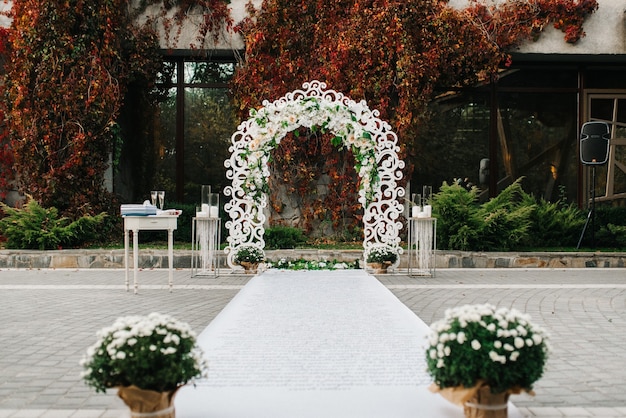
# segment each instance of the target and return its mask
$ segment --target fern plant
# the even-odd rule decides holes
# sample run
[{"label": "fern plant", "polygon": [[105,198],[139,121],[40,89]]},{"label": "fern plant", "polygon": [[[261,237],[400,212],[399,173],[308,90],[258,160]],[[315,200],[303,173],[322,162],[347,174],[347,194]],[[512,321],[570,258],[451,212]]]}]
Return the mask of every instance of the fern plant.
[{"label": "fern plant", "polygon": [[481,250],[502,251],[508,251],[517,247],[522,243],[526,241],[531,224],[530,217],[534,210],[534,205],[532,206],[525,206],[513,207],[509,209],[501,207],[487,213],[483,207],[479,211],[479,216],[482,216],[483,221],[478,232],[479,238],[475,249]]},{"label": "fern plant", "polygon": [[478,189],[474,188],[468,190],[458,185],[443,184],[439,192],[432,199],[433,212],[438,219],[438,240],[444,248],[463,250],[505,251],[513,249],[526,242],[532,225],[531,216],[534,212],[536,205],[534,199],[523,191],[520,178],[504,190],[497,196],[482,204],[478,204]]},{"label": "fern plant", "polygon": [[505,251],[510,250],[526,241],[532,223],[531,218],[536,206],[533,199],[523,191],[520,178],[506,188],[497,196],[482,204],[477,211],[477,215],[480,219],[479,228],[479,238],[476,249],[481,250],[494,250]]},{"label": "fern plant", "polygon": [[478,204],[477,189],[468,190],[457,184],[450,185],[444,181],[439,192],[433,196],[431,200],[432,210],[438,219],[437,228],[438,241],[443,248],[454,249],[467,250],[473,247],[476,242],[480,220],[476,215]]},{"label": "fern plant", "polygon": [[561,201],[555,202],[548,202],[541,198],[537,203],[536,209],[532,215],[532,229],[530,233],[532,240],[529,245],[534,246],[538,243],[546,247],[575,246],[579,238],[579,234],[583,230],[585,221],[585,214],[576,206],[572,204],[566,204]]},{"label": "fern plant", "polygon": [[95,229],[107,216],[104,212],[94,216],[85,215],[73,221],[65,217],[59,217],[58,211],[55,207],[43,208],[32,196],[27,196],[27,200],[22,208],[13,208],[0,201],[0,207],[5,215],[0,221],[0,232],[6,239],[6,247],[13,249],[36,249],[43,250],[60,248],[71,243],[87,241],[95,236]]}]

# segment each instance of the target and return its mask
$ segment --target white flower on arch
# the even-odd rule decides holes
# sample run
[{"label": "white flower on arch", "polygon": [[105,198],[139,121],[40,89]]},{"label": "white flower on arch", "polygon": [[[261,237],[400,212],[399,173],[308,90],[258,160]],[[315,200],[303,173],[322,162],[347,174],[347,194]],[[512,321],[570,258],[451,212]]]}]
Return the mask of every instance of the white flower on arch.
[{"label": "white flower on arch", "polygon": [[324,90],[327,84],[317,81],[311,81],[303,84],[303,90],[296,90],[273,102],[264,101],[261,109],[251,111],[250,118],[239,125],[238,129],[231,137],[231,156],[225,163],[228,178],[232,180],[232,185],[225,188],[224,193],[233,198],[224,206],[231,219],[226,223],[229,233],[227,250],[229,266],[234,267],[233,259],[238,247],[245,245],[252,245],[264,249],[263,237],[265,217],[263,210],[267,205],[268,180],[269,174],[268,163],[271,153],[286,134],[302,127],[330,132],[334,135],[332,142],[335,146],[344,147],[352,151],[356,160],[355,167],[360,179],[358,200],[364,206],[364,247],[366,255],[372,248],[386,246],[401,254],[399,231],[403,224],[398,220],[404,208],[397,199],[404,196],[404,190],[396,184],[402,177],[403,162],[398,157],[397,137],[388,124],[378,118],[379,112],[370,110],[365,101],[356,102],[333,90]]},{"label": "white flower on arch", "polygon": [[353,152],[356,162],[355,168],[361,179],[359,194],[359,202],[365,206],[374,199],[379,179],[376,161],[376,143],[372,135],[357,118],[362,112],[363,102],[351,109],[344,105],[315,96],[312,96],[289,102],[264,102],[264,107],[250,112],[251,117],[248,122],[247,131],[251,139],[240,154],[248,170],[246,179],[242,186],[245,193],[254,200],[260,202],[264,193],[268,192],[267,179],[269,175],[266,162],[270,153],[281,141],[285,135],[301,127],[329,132],[336,136],[332,140],[333,145],[349,149]]}]

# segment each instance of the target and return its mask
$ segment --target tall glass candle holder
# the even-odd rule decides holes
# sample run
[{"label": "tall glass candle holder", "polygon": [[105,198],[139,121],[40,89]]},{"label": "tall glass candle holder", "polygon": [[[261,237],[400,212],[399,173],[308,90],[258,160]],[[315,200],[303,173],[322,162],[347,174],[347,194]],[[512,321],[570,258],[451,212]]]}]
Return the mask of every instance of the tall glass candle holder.
[{"label": "tall glass candle holder", "polygon": [[209,216],[212,218],[218,218],[219,216],[219,194],[217,193],[210,193],[209,196]]},{"label": "tall glass candle holder", "polygon": [[411,217],[418,217],[421,212],[421,205],[422,195],[413,193],[412,196],[412,201],[413,205],[411,209]]},{"label": "tall glass candle holder", "polygon": [[423,196],[424,205],[430,205],[432,196],[432,186],[428,186],[423,186],[422,198]]},{"label": "tall glass candle holder", "polygon": [[201,188],[201,204],[209,204],[211,192],[211,186],[209,185],[202,185]]},{"label": "tall glass candle holder", "polygon": [[432,215],[432,208],[431,204],[432,192],[432,186],[425,186],[427,185],[423,186],[423,199],[424,203],[423,210],[424,217],[426,217],[430,218]]},{"label": "tall glass candle holder", "polygon": [[213,218],[219,218],[219,194],[211,192],[211,185],[202,185],[201,198],[201,213],[205,216]]}]

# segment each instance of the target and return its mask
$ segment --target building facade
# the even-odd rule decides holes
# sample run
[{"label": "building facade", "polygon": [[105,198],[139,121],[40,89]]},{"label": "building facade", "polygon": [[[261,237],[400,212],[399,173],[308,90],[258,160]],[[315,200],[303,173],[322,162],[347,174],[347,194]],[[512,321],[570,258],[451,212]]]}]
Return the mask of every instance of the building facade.
[{"label": "building facade", "polygon": [[[548,200],[566,199],[584,206],[591,188],[590,167],[580,162],[580,128],[586,121],[603,121],[611,127],[610,154],[608,163],[597,167],[595,193],[599,200],[622,205],[626,197],[626,54],[625,5],[611,0],[599,0],[599,9],[584,22],[585,36],[575,44],[565,43],[562,32],[548,27],[538,42],[527,42],[513,54],[512,66],[502,73],[495,82],[456,91],[442,92],[432,104],[433,122],[424,132],[415,154],[412,184],[432,185],[435,191],[442,182],[464,179],[482,188],[485,196],[492,196],[519,177],[524,177],[524,189]],[[201,184],[211,184],[220,191],[226,184],[222,162],[228,155],[229,140],[238,123],[229,106],[227,83],[244,48],[243,40],[236,34],[224,30],[217,45],[203,53],[182,46],[192,44],[198,28],[191,16],[176,40],[162,32],[164,59],[171,71],[166,83],[168,97],[163,103],[151,143],[142,148],[147,160],[140,174],[133,171],[136,150],[128,149],[125,167],[114,181],[116,191],[130,199],[137,199],[142,191],[155,187],[164,188],[179,201],[195,202]],[[232,19],[237,22],[244,18],[246,0],[234,0],[230,3]],[[454,0],[449,3],[456,7],[464,7],[466,0]]]}]

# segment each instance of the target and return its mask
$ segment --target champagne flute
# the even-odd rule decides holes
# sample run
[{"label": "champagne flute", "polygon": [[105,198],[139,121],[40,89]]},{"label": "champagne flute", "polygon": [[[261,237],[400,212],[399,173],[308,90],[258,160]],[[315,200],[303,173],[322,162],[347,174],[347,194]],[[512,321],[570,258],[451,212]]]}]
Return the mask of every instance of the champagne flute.
[{"label": "champagne flute", "polygon": [[156,190],[152,190],[150,193],[151,198],[151,202],[152,206],[156,206],[157,202],[157,192]]},{"label": "champagne flute", "polygon": [[158,191],[158,197],[159,207],[162,211],[164,209],[164,205],[165,191]]}]

